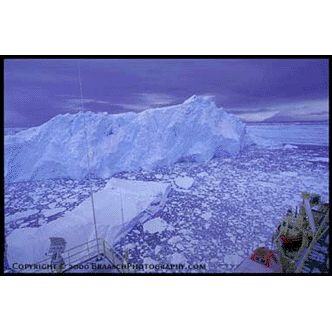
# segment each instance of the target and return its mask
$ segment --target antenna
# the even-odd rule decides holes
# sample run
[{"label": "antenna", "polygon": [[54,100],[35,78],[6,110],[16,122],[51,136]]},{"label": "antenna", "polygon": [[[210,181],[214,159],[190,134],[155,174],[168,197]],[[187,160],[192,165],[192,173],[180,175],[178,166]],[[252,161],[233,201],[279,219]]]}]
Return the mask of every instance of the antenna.
[{"label": "antenna", "polygon": [[122,222],[123,232],[124,230],[124,215],[123,202],[122,189],[120,186],[120,190],[121,206]]},{"label": "antenna", "polygon": [[[123,202],[122,189],[120,186],[120,190],[121,206],[122,222],[122,226],[123,228],[122,231],[124,235],[124,215]],[[126,249],[124,254],[123,263],[127,265],[129,261],[128,262],[129,254],[128,249]]]},{"label": "antenna", "polygon": [[[87,154],[88,170],[88,177],[90,189],[90,192],[92,207],[94,224],[95,228],[95,232],[97,247],[97,261],[99,258],[99,245],[97,229],[95,213],[94,201],[90,173],[91,169],[90,168],[89,147],[87,136],[86,125],[85,116],[83,113],[84,128],[86,147]],[[81,76],[79,62],[78,63],[78,73],[81,102],[81,109],[83,112],[83,98]]]}]

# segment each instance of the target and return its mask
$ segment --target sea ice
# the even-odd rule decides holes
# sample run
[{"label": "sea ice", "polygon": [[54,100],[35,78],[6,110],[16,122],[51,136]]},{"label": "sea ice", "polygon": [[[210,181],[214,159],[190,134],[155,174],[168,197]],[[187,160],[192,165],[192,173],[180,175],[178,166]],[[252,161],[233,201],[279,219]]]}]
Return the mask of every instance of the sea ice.
[{"label": "sea ice", "polygon": [[298,176],[298,172],[282,172],[281,175],[286,176],[294,177]]},{"label": "sea ice", "polygon": [[144,231],[150,233],[158,233],[164,231],[167,227],[168,226],[166,221],[158,217],[150,220],[144,223],[143,226]]},{"label": "sea ice", "polygon": [[149,257],[145,257],[143,260],[143,264],[149,264],[147,265],[153,264],[151,265],[156,265],[158,262]]},{"label": "sea ice", "polygon": [[319,161],[329,163],[329,158],[317,157],[316,158],[310,159],[308,160],[316,162]]},{"label": "sea ice", "polygon": [[208,220],[212,218],[212,213],[210,212],[206,212],[200,216],[202,217],[202,218],[206,220]]},{"label": "sea ice", "polygon": [[239,265],[243,260],[243,258],[237,254],[235,253],[231,254],[228,254],[224,256],[224,263],[228,265]]},{"label": "sea ice", "polygon": [[294,145],[288,144],[287,144],[283,147],[286,149],[298,149],[298,147]]},{"label": "sea ice", "polygon": [[170,244],[175,244],[181,241],[182,241],[182,237],[180,236],[175,236],[171,238],[168,240],[169,245]]},{"label": "sea ice", "polygon": [[196,175],[199,177],[207,177],[210,175],[206,172],[201,172]]},{"label": "sea ice", "polygon": [[18,212],[16,213],[5,217],[5,223],[6,223],[20,219],[26,218],[30,216],[31,215],[35,214],[39,212],[39,210],[33,209],[34,210],[29,210],[21,212]]},{"label": "sea ice", "polygon": [[54,215],[58,213],[63,212],[67,209],[63,208],[54,208],[52,209],[47,209],[42,211],[42,214],[46,217],[48,217]]},{"label": "sea ice", "polygon": [[155,248],[155,252],[156,256],[161,250],[163,248],[159,245],[158,244]]},{"label": "sea ice", "polygon": [[194,181],[194,179],[190,177],[177,177],[175,180],[175,184],[179,187],[184,189],[188,189],[193,185]]},{"label": "sea ice", "polygon": [[174,253],[173,255],[172,253],[170,260],[171,264],[177,264],[186,263],[187,260],[186,260],[185,256],[179,253]]},{"label": "sea ice", "polygon": [[[103,239],[112,245],[121,238],[138,222],[147,214],[143,211],[148,211],[150,206],[157,198],[160,199],[160,195],[167,195],[170,185],[166,183],[156,182],[131,181],[113,178],[107,184],[105,188],[94,194],[95,211],[98,237]],[[55,221],[38,228],[30,228],[16,229],[6,238],[8,246],[7,256],[10,263],[26,263],[33,264],[46,258],[45,253],[48,251],[50,243],[49,237],[63,237],[67,243],[66,250],[85,243],[96,238],[91,203],[91,198],[89,197],[73,210],[68,212],[62,217]],[[160,201],[165,202],[166,198]]]}]

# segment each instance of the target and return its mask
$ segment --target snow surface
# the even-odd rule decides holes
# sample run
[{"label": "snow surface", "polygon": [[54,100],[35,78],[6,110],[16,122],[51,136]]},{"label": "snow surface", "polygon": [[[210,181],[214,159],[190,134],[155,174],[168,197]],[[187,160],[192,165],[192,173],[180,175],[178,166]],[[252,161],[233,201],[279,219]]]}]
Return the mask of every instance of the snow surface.
[{"label": "snow surface", "polygon": [[[170,185],[162,182],[154,183],[156,182],[131,181],[119,179],[111,179],[107,184],[105,188],[94,194],[95,211],[96,215],[98,237],[105,239],[111,245],[125,235],[133,226],[137,216],[144,211],[151,212],[150,208],[153,203],[154,213],[156,206],[162,208],[166,200]],[[46,258],[45,254],[49,248],[50,242],[49,238],[53,236],[58,237],[63,237],[67,242],[66,250],[95,239],[95,232],[91,204],[91,198],[87,198],[86,200],[73,210],[67,213],[56,221],[42,226],[38,228],[24,228],[14,230],[7,238],[8,250],[7,255],[10,264],[17,263],[25,263],[32,264],[37,262]],[[123,208],[123,220],[122,222],[122,206]],[[159,205],[155,204],[159,201]]]},{"label": "snow surface", "polygon": [[149,109],[138,114],[132,112],[112,115],[105,113],[80,112],[76,114],[58,115],[41,126],[22,131],[12,136],[5,136],[5,179],[9,182],[27,180],[37,180],[51,178],[64,178],[81,179],[85,177],[88,172],[85,137],[84,132],[84,118],[87,125],[87,133],[90,149],[90,157],[92,177],[107,178],[118,172],[131,170],[146,169],[163,166],[168,166],[180,161],[189,161],[208,162],[213,156],[224,157],[238,154],[244,147],[261,141],[249,134],[246,125],[240,121],[237,116],[224,112],[221,108],[217,108],[211,97],[202,97],[194,95],[182,104],[168,107]]}]

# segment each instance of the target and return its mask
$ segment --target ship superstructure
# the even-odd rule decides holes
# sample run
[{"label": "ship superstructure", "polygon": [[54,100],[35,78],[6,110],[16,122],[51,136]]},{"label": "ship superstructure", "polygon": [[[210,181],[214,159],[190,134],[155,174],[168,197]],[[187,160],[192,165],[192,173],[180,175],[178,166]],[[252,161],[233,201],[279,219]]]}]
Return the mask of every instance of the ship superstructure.
[{"label": "ship superstructure", "polygon": [[[328,235],[329,225],[329,203],[321,203],[321,197],[316,194],[302,193],[302,203],[297,207],[295,211],[289,210],[276,230],[272,237],[273,241],[276,245],[279,258],[283,268],[283,273],[303,273],[313,270],[309,267],[315,265],[316,269],[315,272],[327,273],[329,269],[329,239]],[[319,269],[317,265],[321,265]]]},{"label": "ship superstructure", "polygon": [[272,273],[276,274],[281,273],[329,273],[329,203],[321,203],[321,197],[317,194],[310,194],[306,192],[302,194],[302,203],[293,211],[289,209],[272,236],[272,245],[273,249],[265,248],[257,248],[252,255],[241,263],[235,270],[236,273]]}]

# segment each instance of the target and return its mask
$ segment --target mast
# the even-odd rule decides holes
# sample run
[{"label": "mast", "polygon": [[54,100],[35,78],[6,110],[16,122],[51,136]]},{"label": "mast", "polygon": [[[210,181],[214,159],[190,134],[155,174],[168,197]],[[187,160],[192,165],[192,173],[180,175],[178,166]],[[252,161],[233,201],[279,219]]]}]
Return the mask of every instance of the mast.
[{"label": "mast", "polygon": [[124,216],[123,201],[122,190],[120,186],[120,191],[121,207],[121,212],[122,222],[123,232],[124,230]]},{"label": "mast", "polygon": [[[92,187],[91,180],[90,171],[91,171],[90,167],[89,146],[87,136],[86,125],[85,116],[83,113],[84,128],[86,147],[87,154],[88,170],[88,177],[90,189],[90,193],[92,206],[93,217],[95,229],[95,234],[97,246],[97,259],[99,259],[99,244],[98,237],[96,220],[95,211],[94,200]],[[83,106],[82,87],[80,69],[79,62],[78,64],[79,83],[81,102],[81,109],[83,112]]]},{"label": "mast", "polygon": [[310,195],[307,193],[303,193],[302,195],[303,199],[303,203],[308,217],[310,226],[313,233],[314,235],[316,232],[316,227],[314,222],[314,218],[313,217],[309,200],[310,199]]}]

